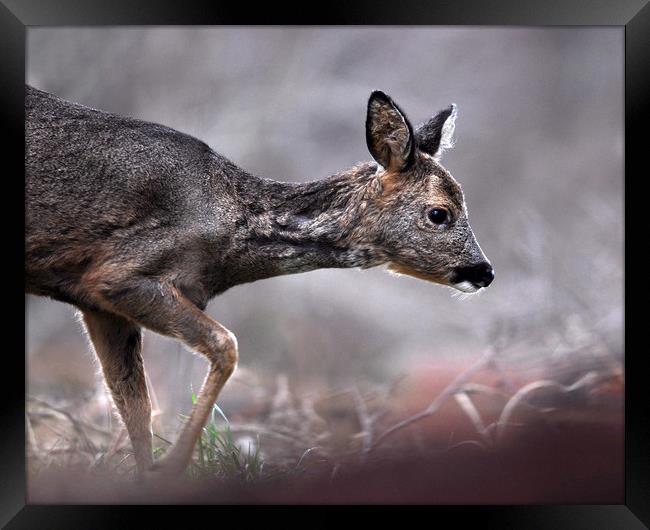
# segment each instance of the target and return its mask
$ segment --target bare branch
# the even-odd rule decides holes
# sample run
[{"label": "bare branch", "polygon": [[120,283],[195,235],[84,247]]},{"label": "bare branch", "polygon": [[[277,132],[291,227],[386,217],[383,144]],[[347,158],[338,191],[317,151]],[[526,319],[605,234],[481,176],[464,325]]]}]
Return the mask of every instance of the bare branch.
[{"label": "bare branch", "polygon": [[596,373],[592,371],[586,374],[571,385],[564,385],[555,381],[549,380],[538,380],[523,386],[515,393],[505,406],[499,418],[496,423],[496,441],[498,442],[502,439],[506,426],[510,423],[510,419],[514,412],[521,404],[526,403],[525,399],[533,392],[545,388],[557,390],[563,393],[568,393],[593,383],[598,377]]},{"label": "bare branch", "polygon": [[426,409],[408,418],[397,423],[382,433],[368,449],[368,453],[375,449],[389,437],[408,426],[435,413],[451,395],[455,394],[460,388],[464,384],[476,373],[480,371],[490,364],[496,353],[496,349],[490,348],[479,358],[476,363],[471,366],[452,380],[449,384],[434,400]]},{"label": "bare branch", "polygon": [[372,420],[369,414],[364,400],[356,384],[354,386],[352,393],[358,418],[362,429],[363,438],[362,457],[366,456],[372,446],[373,435]]},{"label": "bare branch", "polygon": [[490,446],[494,444],[488,432],[477,409],[467,394],[463,392],[458,392],[453,395],[455,399],[461,408],[467,415],[474,426],[477,432],[483,439],[486,445]]}]

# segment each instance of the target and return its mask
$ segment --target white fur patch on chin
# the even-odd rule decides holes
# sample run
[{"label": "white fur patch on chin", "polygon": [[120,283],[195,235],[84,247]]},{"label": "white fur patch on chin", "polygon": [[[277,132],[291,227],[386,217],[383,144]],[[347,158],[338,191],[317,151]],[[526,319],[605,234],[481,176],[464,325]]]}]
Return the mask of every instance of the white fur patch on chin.
[{"label": "white fur patch on chin", "polygon": [[464,293],[475,293],[479,291],[480,289],[473,285],[471,282],[467,281],[457,283],[453,284],[453,287],[458,290]]}]

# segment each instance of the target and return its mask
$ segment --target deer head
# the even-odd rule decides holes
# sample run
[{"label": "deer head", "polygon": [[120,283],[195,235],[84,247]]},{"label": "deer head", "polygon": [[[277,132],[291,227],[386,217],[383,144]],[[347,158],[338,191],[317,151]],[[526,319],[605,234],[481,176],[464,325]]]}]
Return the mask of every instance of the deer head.
[{"label": "deer head", "polygon": [[366,128],[366,137],[369,150],[378,165],[375,184],[376,194],[373,203],[372,227],[365,225],[368,233],[372,232],[375,244],[380,248],[389,270],[452,287],[464,292],[475,292],[491,283],[494,276],[492,267],[477,242],[469,223],[467,210],[461,187],[440,162],[443,150],[452,147],[457,109],[453,104],[414,129],[403,111],[382,91],[374,91],[368,101]]}]

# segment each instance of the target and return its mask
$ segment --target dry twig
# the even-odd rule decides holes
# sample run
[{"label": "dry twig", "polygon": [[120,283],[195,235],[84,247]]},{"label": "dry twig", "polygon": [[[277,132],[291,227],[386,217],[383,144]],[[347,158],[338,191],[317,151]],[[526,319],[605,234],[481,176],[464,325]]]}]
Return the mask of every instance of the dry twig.
[{"label": "dry twig", "polygon": [[368,453],[375,449],[389,437],[408,426],[429,416],[436,412],[445,402],[449,397],[458,392],[462,385],[466,383],[470,377],[484,368],[489,365],[496,354],[496,350],[489,348],[481,357],[478,361],[456,377],[449,384],[434,400],[426,409],[408,418],[397,423],[382,433],[368,449],[365,453]]}]

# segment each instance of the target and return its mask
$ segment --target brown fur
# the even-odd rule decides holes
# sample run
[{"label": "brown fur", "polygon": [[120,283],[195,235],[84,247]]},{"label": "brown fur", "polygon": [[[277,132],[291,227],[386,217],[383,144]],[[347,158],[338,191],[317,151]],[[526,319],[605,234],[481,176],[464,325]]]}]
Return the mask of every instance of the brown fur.
[{"label": "brown fur", "polygon": [[444,285],[449,285],[449,281],[446,277],[444,270],[442,270],[435,272],[424,272],[418,271],[406,265],[390,262],[388,265],[388,270],[396,274],[407,275],[423,280]]}]

